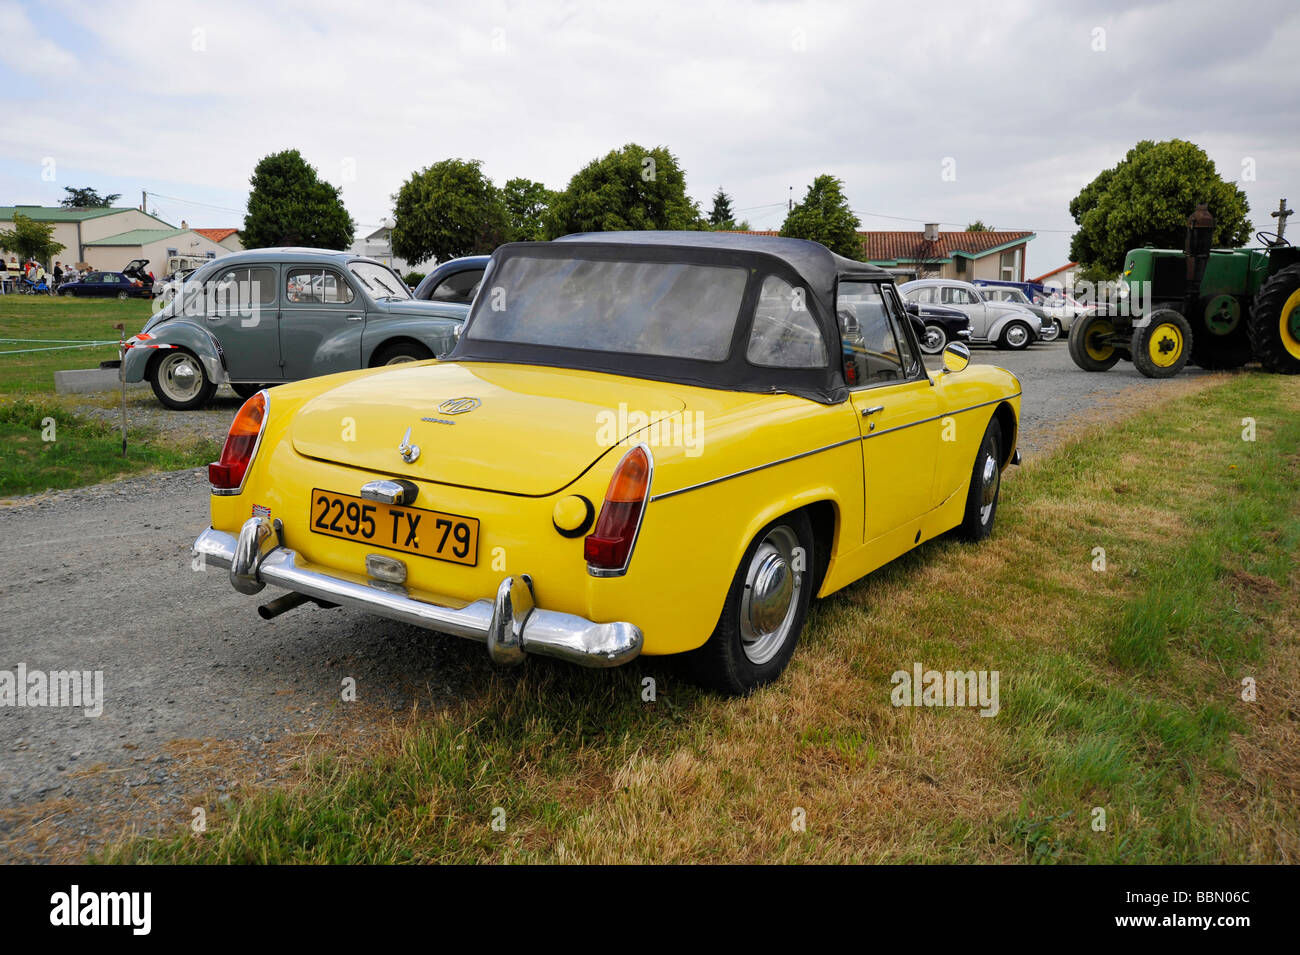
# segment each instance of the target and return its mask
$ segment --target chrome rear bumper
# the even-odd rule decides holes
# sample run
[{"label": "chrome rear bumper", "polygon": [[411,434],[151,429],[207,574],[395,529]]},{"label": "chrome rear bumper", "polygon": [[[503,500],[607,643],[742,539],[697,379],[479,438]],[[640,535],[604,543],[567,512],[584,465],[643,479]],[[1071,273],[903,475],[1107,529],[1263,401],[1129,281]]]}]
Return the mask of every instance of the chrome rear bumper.
[{"label": "chrome rear bumper", "polygon": [[296,552],[284,546],[280,522],[254,516],[244,523],[238,537],[209,527],[194,541],[193,554],[207,564],[229,569],[232,586],[243,594],[257,594],[267,583],[322,601],[350,607],[431,630],[485,642],[494,662],[506,664],[519,662],[525,653],[541,654],[589,667],[609,667],[624,664],[639,655],[644,637],[638,627],[626,622],[596,623],[579,616],[536,608],[530,575],[508,576],[501,581],[494,600],[479,599],[458,610],[412,597],[399,588],[385,589],[365,582],[329,575],[299,566]]}]

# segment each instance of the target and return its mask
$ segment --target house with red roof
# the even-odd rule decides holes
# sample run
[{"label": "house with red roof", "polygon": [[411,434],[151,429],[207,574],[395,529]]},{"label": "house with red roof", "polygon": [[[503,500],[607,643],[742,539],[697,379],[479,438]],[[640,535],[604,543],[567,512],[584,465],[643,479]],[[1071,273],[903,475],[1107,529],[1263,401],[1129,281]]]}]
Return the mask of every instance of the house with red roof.
[{"label": "house with red roof", "polygon": [[233,252],[243,251],[244,247],[241,242],[239,230],[235,228],[194,228],[193,231],[213,242]]}]

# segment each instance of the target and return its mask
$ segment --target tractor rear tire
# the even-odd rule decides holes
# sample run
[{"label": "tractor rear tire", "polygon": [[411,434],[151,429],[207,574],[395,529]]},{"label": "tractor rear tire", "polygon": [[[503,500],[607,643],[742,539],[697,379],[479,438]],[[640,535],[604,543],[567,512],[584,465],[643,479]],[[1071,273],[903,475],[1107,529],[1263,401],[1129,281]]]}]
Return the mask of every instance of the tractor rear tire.
[{"label": "tractor rear tire", "polygon": [[1091,372],[1104,372],[1113,367],[1121,358],[1121,350],[1113,344],[1103,343],[1099,339],[1115,334],[1114,321],[1108,316],[1100,316],[1093,313],[1077,318],[1071,330],[1068,340],[1068,349],[1070,357],[1079,368]]},{"label": "tractor rear tire", "polygon": [[1300,374],[1300,263],[1282,269],[1266,280],[1256,296],[1247,320],[1247,333],[1256,357],[1266,371],[1281,374]]},{"label": "tractor rear tire", "polygon": [[1159,379],[1174,377],[1184,368],[1191,354],[1194,340],[1190,324],[1180,313],[1171,309],[1160,309],[1153,312],[1147,325],[1135,331],[1131,350],[1133,363],[1144,377]]}]

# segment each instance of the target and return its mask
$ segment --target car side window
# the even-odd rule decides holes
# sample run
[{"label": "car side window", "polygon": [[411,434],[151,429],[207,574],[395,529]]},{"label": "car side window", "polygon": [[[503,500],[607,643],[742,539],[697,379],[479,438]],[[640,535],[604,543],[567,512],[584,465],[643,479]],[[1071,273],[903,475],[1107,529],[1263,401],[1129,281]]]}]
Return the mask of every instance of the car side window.
[{"label": "car side window", "polygon": [[316,267],[310,268],[289,269],[286,276],[285,287],[285,298],[288,303],[300,305],[347,304],[353,302],[354,294],[349,284],[336,272],[330,269]]},{"label": "car side window", "polygon": [[907,299],[913,302],[925,304],[933,304],[935,300],[934,294],[936,290],[930,286],[923,286],[923,287],[911,289],[906,294]]},{"label": "car side window", "polygon": [[828,359],[826,347],[820,330],[808,306],[806,289],[795,287],[778,276],[768,276],[763,283],[755,313],[746,357],[751,364],[768,367],[801,368],[825,367]]},{"label": "car side window", "polygon": [[245,267],[230,268],[216,273],[205,284],[205,294],[209,307],[216,314],[232,314],[249,315],[254,306],[264,306],[274,302],[276,293],[275,269],[268,267]]},{"label": "car side window", "polygon": [[904,357],[900,352],[882,290],[878,283],[841,281],[837,290],[836,309],[841,332],[845,378],[850,387],[860,387],[903,380],[905,376]]},{"label": "car side window", "polygon": [[898,352],[902,363],[905,376],[909,378],[918,374],[921,369],[921,360],[913,347],[911,338],[907,335],[907,327],[910,321],[894,287],[886,286],[884,290],[884,298],[886,309],[898,346]]},{"label": "car side window", "polygon": [[478,288],[484,273],[484,269],[469,269],[456,273],[439,282],[430,295],[430,300],[436,301],[467,304],[471,303]]}]

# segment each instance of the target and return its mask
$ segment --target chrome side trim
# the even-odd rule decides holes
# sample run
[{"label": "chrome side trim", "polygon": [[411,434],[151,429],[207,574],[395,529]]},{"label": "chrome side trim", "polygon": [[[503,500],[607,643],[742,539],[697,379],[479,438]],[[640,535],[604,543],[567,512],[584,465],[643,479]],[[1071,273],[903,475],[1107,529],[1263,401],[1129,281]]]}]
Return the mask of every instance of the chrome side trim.
[{"label": "chrome side trim", "polygon": [[[597,623],[575,615],[533,607],[531,578],[506,577],[499,586],[495,600],[480,599],[458,609],[343,577],[338,577],[299,566],[297,553],[286,546],[276,546],[264,554],[253,573],[259,589],[266,585],[279,587],[319,600],[348,607],[431,630],[487,643],[491,635],[496,635],[498,649],[505,648],[508,654],[516,637],[522,652],[547,656],[588,667],[611,667],[626,663],[640,654],[644,638],[639,628],[628,622]],[[193,553],[215,567],[232,568],[245,531],[251,539],[262,533],[248,528],[264,518],[250,518],[237,536],[208,527],[193,544]]]},{"label": "chrome side trim", "polygon": [[773,467],[854,443],[863,441],[899,430],[916,426],[1016,398],[1022,396],[1022,391],[1014,394],[914,422],[852,438],[745,469],[723,476],[678,489],[661,493],[650,498],[649,502],[659,501]]}]

